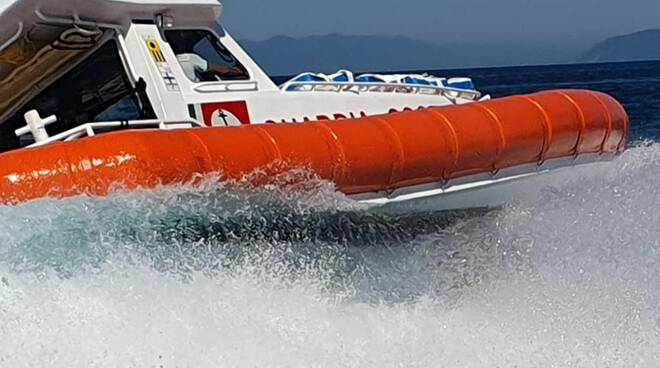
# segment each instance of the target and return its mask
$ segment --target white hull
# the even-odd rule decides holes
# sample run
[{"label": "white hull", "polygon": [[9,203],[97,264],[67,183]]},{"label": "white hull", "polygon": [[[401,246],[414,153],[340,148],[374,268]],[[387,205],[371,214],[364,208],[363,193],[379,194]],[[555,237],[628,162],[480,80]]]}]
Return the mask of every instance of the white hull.
[{"label": "white hull", "polygon": [[[426,212],[480,208],[489,208],[503,206],[509,204],[529,204],[539,201],[546,191],[552,188],[557,188],[582,179],[588,176],[602,176],[606,174],[610,166],[609,159],[579,164],[579,172],[573,165],[561,167],[545,168],[529,173],[497,177],[485,180],[480,180],[459,184],[443,186],[437,183],[434,188],[428,186],[408,189],[408,193],[384,197],[367,199],[355,197],[359,201],[371,206],[373,211],[391,214]],[[559,165],[561,161],[556,161],[554,165]],[[581,175],[576,176],[576,171]]]}]

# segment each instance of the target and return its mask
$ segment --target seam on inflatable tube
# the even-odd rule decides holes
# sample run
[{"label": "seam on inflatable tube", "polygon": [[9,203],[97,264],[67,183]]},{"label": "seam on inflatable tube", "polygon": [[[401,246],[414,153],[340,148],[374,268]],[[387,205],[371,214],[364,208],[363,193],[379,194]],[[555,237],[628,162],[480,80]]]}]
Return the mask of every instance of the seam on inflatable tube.
[{"label": "seam on inflatable tube", "polygon": [[557,93],[567,99],[575,108],[578,112],[581,124],[581,128],[578,133],[578,138],[577,143],[574,150],[574,158],[581,154],[580,148],[584,140],[584,136],[586,133],[587,126],[586,125],[586,120],[584,112],[579,104],[574,100],[572,96],[563,91],[557,91]]},{"label": "seam on inflatable tube", "polygon": [[393,142],[396,147],[397,159],[396,165],[392,168],[388,185],[390,189],[396,186],[402,179],[402,175],[404,170],[406,157],[402,142],[400,137],[396,131],[387,120],[377,116],[372,117],[372,119],[377,122],[386,129],[390,136],[390,142]]},{"label": "seam on inflatable tube", "polygon": [[521,98],[531,103],[535,106],[542,115],[543,116],[544,138],[543,146],[538,158],[537,165],[542,166],[545,162],[547,158],[548,151],[549,151],[554,137],[554,133],[550,119],[542,105],[538,101],[534,100],[531,96],[522,95]]},{"label": "seam on inflatable tube", "polygon": [[[326,123],[322,122],[318,122],[311,125],[324,131],[325,134],[330,136],[331,145],[335,148],[336,153],[339,163],[339,172],[338,177],[334,178],[334,182],[338,185],[343,185],[345,182],[347,167],[346,153],[340,140],[336,133]],[[337,170],[333,170],[333,175],[338,175],[334,173]]]},{"label": "seam on inflatable tube", "polygon": [[210,163],[213,161],[209,150],[207,145],[203,141],[194,131],[187,132],[187,136],[192,138],[192,139],[205,155],[203,165],[205,166],[201,168],[202,173],[207,173],[212,170],[213,165]]},{"label": "seam on inflatable tube", "polygon": [[429,109],[428,111],[432,114],[439,118],[449,131],[452,138],[452,144],[454,157],[452,163],[451,168],[446,168],[442,175],[442,181],[447,184],[449,178],[453,174],[456,169],[458,162],[460,158],[460,149],[458,141],[458,137],[456,132],[450,120],[446,116],[436,109]]},{"label": "seam on inflatable tube", "polygon": [[[593,95],[593,98],[595,98],[606,113],[608,118],[608,128],[604,139],[601,145],[600,152],[602,154],[604,154],[606,150],[606,146],[611,136],[614,129],[614,119],[611,113],[604,102],[602,101],[601,96],[597,95]],[[617,145],[617,151],[618,149],[618,143]]]},{"label": "seam on inflatable tube", "polygon": [[259,126],[255,126],[257,134],[261,139],[267,141],[271,149],[271,153],[273,157],[271,160],[271,163],[278,162],[282,162],[283,158],[278,144],[274,137],[265,129]]},{"label": "seam on inflatable tube", "polygon": [[484,111],[493,118],[497,126],[500,140],[500,144],[501,143],[496,152],[496,156],[493,161],[493,164],[491,169],[493,174],[496,174],[499,170],[498,166],[499,166],[501,156],[506,149],[507,144],[503,129],[501,120],[493,111],[483,104],[475,104],[478,108]]}]

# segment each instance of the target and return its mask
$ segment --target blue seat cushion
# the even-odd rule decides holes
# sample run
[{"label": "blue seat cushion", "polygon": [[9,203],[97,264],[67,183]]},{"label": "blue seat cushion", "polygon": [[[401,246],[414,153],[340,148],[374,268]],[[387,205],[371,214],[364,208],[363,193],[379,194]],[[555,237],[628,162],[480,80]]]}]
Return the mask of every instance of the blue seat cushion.
[{"label": "blue seat cushion", "polygon": [[304,73],[306,74],[302,74],[294,79],[293,81],[296,82],[324,82],[327,80],[322,77],[319,76],[312,73]]},{"label": "blue seat cushion", "polygon": [[362,75],[355,78],[355,81],[361,83],[385,83],[385,80],[382,79],[372,75]]},{"label": "blue seat cushion", "polygon": [[445,81],[445,86],[451,88],[467,90],[476,90],[476,88],[472,80],[464,78],[458,79],[458,78],[453,80],[452,79]]},{"label": "blue seat cushion", "polygon": [[408,76],[402,79],[403,83],[408,84],[416,85],[433,86],[437,86],[437,82],[415,77],[413,76]]}]

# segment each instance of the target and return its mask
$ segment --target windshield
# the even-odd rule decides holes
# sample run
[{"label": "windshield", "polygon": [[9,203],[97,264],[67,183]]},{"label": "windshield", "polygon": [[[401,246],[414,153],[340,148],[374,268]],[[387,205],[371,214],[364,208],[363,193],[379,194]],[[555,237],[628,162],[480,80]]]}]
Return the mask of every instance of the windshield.
[{"label": "windshield", "polygon": [[86,59],[37,95],[4,122],[0,128],[0,152],[22,147],[32,143],[30,136],[20,138],[15,136],[14,130],[25,125],[24,115],[27,111],[36,109],[43,118],[54,114],[59,118],[57,122],[47,127],[48,133],[52,136],[85,123],[103,121],[120,121],[153,118],[154,114],[150,106],[145,106],[138,98],[127,77],[115,42],[110,40],[94,52]]}]

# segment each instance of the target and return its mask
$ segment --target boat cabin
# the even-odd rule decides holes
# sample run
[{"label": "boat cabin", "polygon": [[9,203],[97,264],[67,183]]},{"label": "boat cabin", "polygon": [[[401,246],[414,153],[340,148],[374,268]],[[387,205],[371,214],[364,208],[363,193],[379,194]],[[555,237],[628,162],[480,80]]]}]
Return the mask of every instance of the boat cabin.
[{"label": "boat cabin", "polygon": [[476,101],[482,98],[468,80],[450,80],[428,76],[391,76],[365,75],[357,77],[346,71],[333,75],[305,73],[278,87],[226,31],[220,23],[224,7],[215,0],[18,0],[0,12],[0,152],[77,139],[119,129],[171,129],[340,119]]}]

